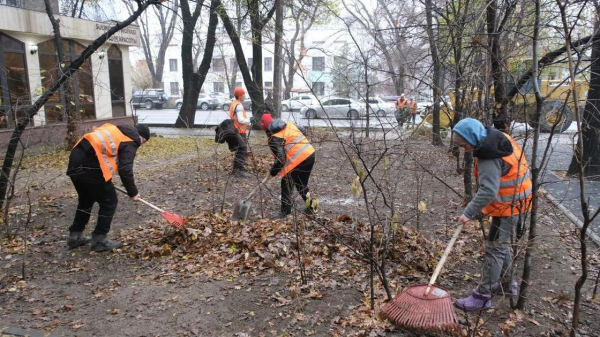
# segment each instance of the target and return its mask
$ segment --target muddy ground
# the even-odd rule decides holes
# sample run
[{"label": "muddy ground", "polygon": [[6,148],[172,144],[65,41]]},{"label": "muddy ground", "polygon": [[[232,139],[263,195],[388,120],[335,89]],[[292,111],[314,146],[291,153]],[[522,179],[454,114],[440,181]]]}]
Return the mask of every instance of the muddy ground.
[{"label": "muddy ground", "polygon": [[[371,223],[375,224],[375,247],[382,247],[382,238],[389,238],[387,274],[392,294],[412,284],[426,283],[454,228],[462,208],[460,200],[451,188],[462,194],[462,175],[457,173],[454,160],[449,157],[445,147],[433,148],[425,138],[412,138],[399,141],[395,135],[354,144],[351,136],[343,135],[340,142],[330,133],[316,133],[311,137],[318,153],[310,184],[312,193],[319,201],[319,221],[299,215],[281,222],[264,219],[279,209],[279,179],[270,180],[252,200],[253,213],[248,223],[231,222],[231,208],[263,178],[272,159],[259,132],[252,139],[254,159],[249,162],[255,178],[230,180],[231,156],[224,145],[217,146],[210,138],[154,138],[140,150],[135,164],[137,183],[142,197],[169,211],[188,217],[188,230],[182,233],[170,227],[155,211],[122,196],[110,236],[126,243],[122,250],[105,253],[91,253],[88,246],[67,251],[66,240],[76,205],[76,194],[65,173],[67,153],[61,152],[26,158],[21,169],[7,229],[3,222],[0,261],[0,328],[13,327],[41,330],[60,336],[195,336],[414,335],[394,326],[378,315],[387,296],[380,281],[375,277],[375,310],[369,308],[369,263],[362,257],[367,250]],[[522,311],[511,311],[508,297],[495,296],[492,311],[467,315],[457,312],[463,335],[553,336],[566,334],[570,325],[575,281],[581,272],[576,233],[567,219],[543,199],[527,307]],[[478,225],[464,230],[438,282],[456,297],[467,295],[477,284],[483,259],[481,230]],[[592,272],[584,288],[579,335],[600,336],[599,303],[591,298],[598,265],[598,249],[591,245]],[[27,225],[28,197],[31,201],[31,221]],[[356,183],[356,176],[367,178],[364,187]],[[521,275],[522,259],[517,259],[517,274]],[[93,230],[96,207],[87,231]],[[363,166],[372,169],[372,181]]]}]

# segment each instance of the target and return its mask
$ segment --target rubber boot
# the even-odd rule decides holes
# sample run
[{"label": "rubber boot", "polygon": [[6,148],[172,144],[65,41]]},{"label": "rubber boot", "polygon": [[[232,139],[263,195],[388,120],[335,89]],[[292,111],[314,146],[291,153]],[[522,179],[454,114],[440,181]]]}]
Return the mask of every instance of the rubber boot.
[{"label": "rubber boot", "polygon": [[310,207],[306,207],[302,212],[302,214],[307,215],[312,215],[316,214],[316,212],[313,208],[309,206]]},{"label": "rubber boot", "polygon": [[510,284],[510,288],[509,287],[508,283],[502,283],[502,286],[497,282],[492,285],[492,293],[498,295],[508,294],[506,291],[510,289],[510,293],[509,295],[516,296],[518,296],[519,290],[519,284],[515,281],[514,281]]},{"label": "rubber boot", "polygon": [[122,243],[117,241],[114,241],[107,239],[106,234],[92,234],[92,243],[91,250],[96,252],[109,251],[115,249],[117,249],[122,247]]},{"label": "rubber boot", "polygon": [[472,294],[468,297],[456,300],[454,304],[457,308],[470,312],[489,309],[491,306],[491,294],[485,294],[481,293],[477,290],[473,290]]},{"label": "rubber boot", "polygon": [[244,169],[242,169],[234,168],[231,173],[231,176],[241,178],[249,178],[253,176],[249,173],[249,172]]},{"label": "rubber boot", "polygon": [[69,249],[73,249],[87,244],[90,242],[90,238],[86,236],[84,236],[82,232],[71,232],[69,233],[69,237],[67,240],[67,245]]}]

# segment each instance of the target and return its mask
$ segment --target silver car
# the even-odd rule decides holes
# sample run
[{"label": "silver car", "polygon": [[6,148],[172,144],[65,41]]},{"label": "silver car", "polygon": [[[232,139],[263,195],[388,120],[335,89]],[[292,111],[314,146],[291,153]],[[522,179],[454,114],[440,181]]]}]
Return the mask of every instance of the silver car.
[{"label": "silver car", "polygon": [[[369,97],[368,104],[369,102],[369,111],[370,111],[369,115],[375,115],[380,117],[384,117],[388,115],[392,115],[395,110],[396,106],[395,107],[395,102],[388,102],[379,97]],[[364,98],[360,100],[362,103],[366,103]]]},{"label": "silver car", "polygon": [[320,104],[315,103],[301,109],[301,114],[308,118],[323,118],[332,117],[340,118],[340,117],[352,119],[359,119],[365,115],[365,106],[364,104],[349,98],[334,97],[322,98]]},{"label": "silver car", "polygon": [[[197,108],[201,108],[199,109],[204,110],[214,109],[218,108],[220,104],[219,105],[218,99],[208,96],[205,94],[200,94],[197,103]],[[182,106],[183,99],[179,99],[175,101],[176,110],[180,110]]]}]

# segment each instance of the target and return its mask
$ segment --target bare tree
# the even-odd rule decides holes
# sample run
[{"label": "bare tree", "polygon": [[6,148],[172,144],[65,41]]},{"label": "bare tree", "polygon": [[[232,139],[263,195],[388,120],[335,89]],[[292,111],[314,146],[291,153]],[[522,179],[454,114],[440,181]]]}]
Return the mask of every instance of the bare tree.
[{"label": "bare tree", "polygon": [[[153,8],[152,15],[145,13],[140,18],[141,41],[143,52],[153,80],[153,87],[157,88],[162,87],[162,79],[165,61],[165,56],[174,32],[178,16],[179,4],[179,0],[168,2],[169,8],[162,4]],[[130,0],[122,0],[131,14],[133,11],[132,5]],[[155,25],[156,20],[160,29],[160,33],[155,35],[152,29]],[[158,48],[156,48],[156,42],[158,42]]]},{"label": "bare tree", "polygon": [[426,8],[426,15],[427,27],[426,31],[428,36],[433,67],[432,86],[434,103],[433,108],[433,124],[432,145],[443,145],[440,134],[440,101],[442,84],[441,67],[441,59],[439,53],[437,38],[437,34],[434,30],[433,18],[434,14],[434,8],[432,0],[425,0]]}]

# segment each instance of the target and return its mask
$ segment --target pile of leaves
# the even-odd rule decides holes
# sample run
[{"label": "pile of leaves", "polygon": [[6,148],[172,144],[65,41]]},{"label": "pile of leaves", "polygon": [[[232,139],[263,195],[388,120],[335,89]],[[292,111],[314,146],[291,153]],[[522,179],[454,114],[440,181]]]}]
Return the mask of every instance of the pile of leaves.
[{"label": "pile of leaves", "polygon": [[[246,162],[246,169],[253,174],[257,174],[262,177],[268,173],[274,161],[273,155],[263,154],[259,154],[255,153],[251,156],[248,156]],[[231,172],[233,168],[233,154],[230,159],[220,160],[216,162],[216,164],[219,170],[225,172]]]},{"label": "pile of leaves", "polygon": [[[261,219],[249,223],[233,222],[228,214],[215,214],[206,212],[186,218],[186,230],[179,231],[161,223],[152,223],[148,226],[122,231],[120,235],[125,244],[124,251],[131,258],[148,260],[161,259],[169,261],[169,268],[183,275],[202,273],[212,277],[237,275],[242,273],[253,274],[269,271],[295,273],[303,266],[313,278],[341,277],[354,279],[359,282],[363,281],[368,268],[362,268],[360,264],[367,262],[358,254],[365,251],[365,241],[369,236],[369,228],[359,221],[354,221],[345,215],[333,220],[320,219],[318,224],[305,218],[298,218],[298,226],[290,219],[286,221]],[[427,238],[416,230],[408,227],[399,227],[388,241],[388,266],[391,278],[399,276],[403,279],[423,278],[434,268],[443,247]]]}]

